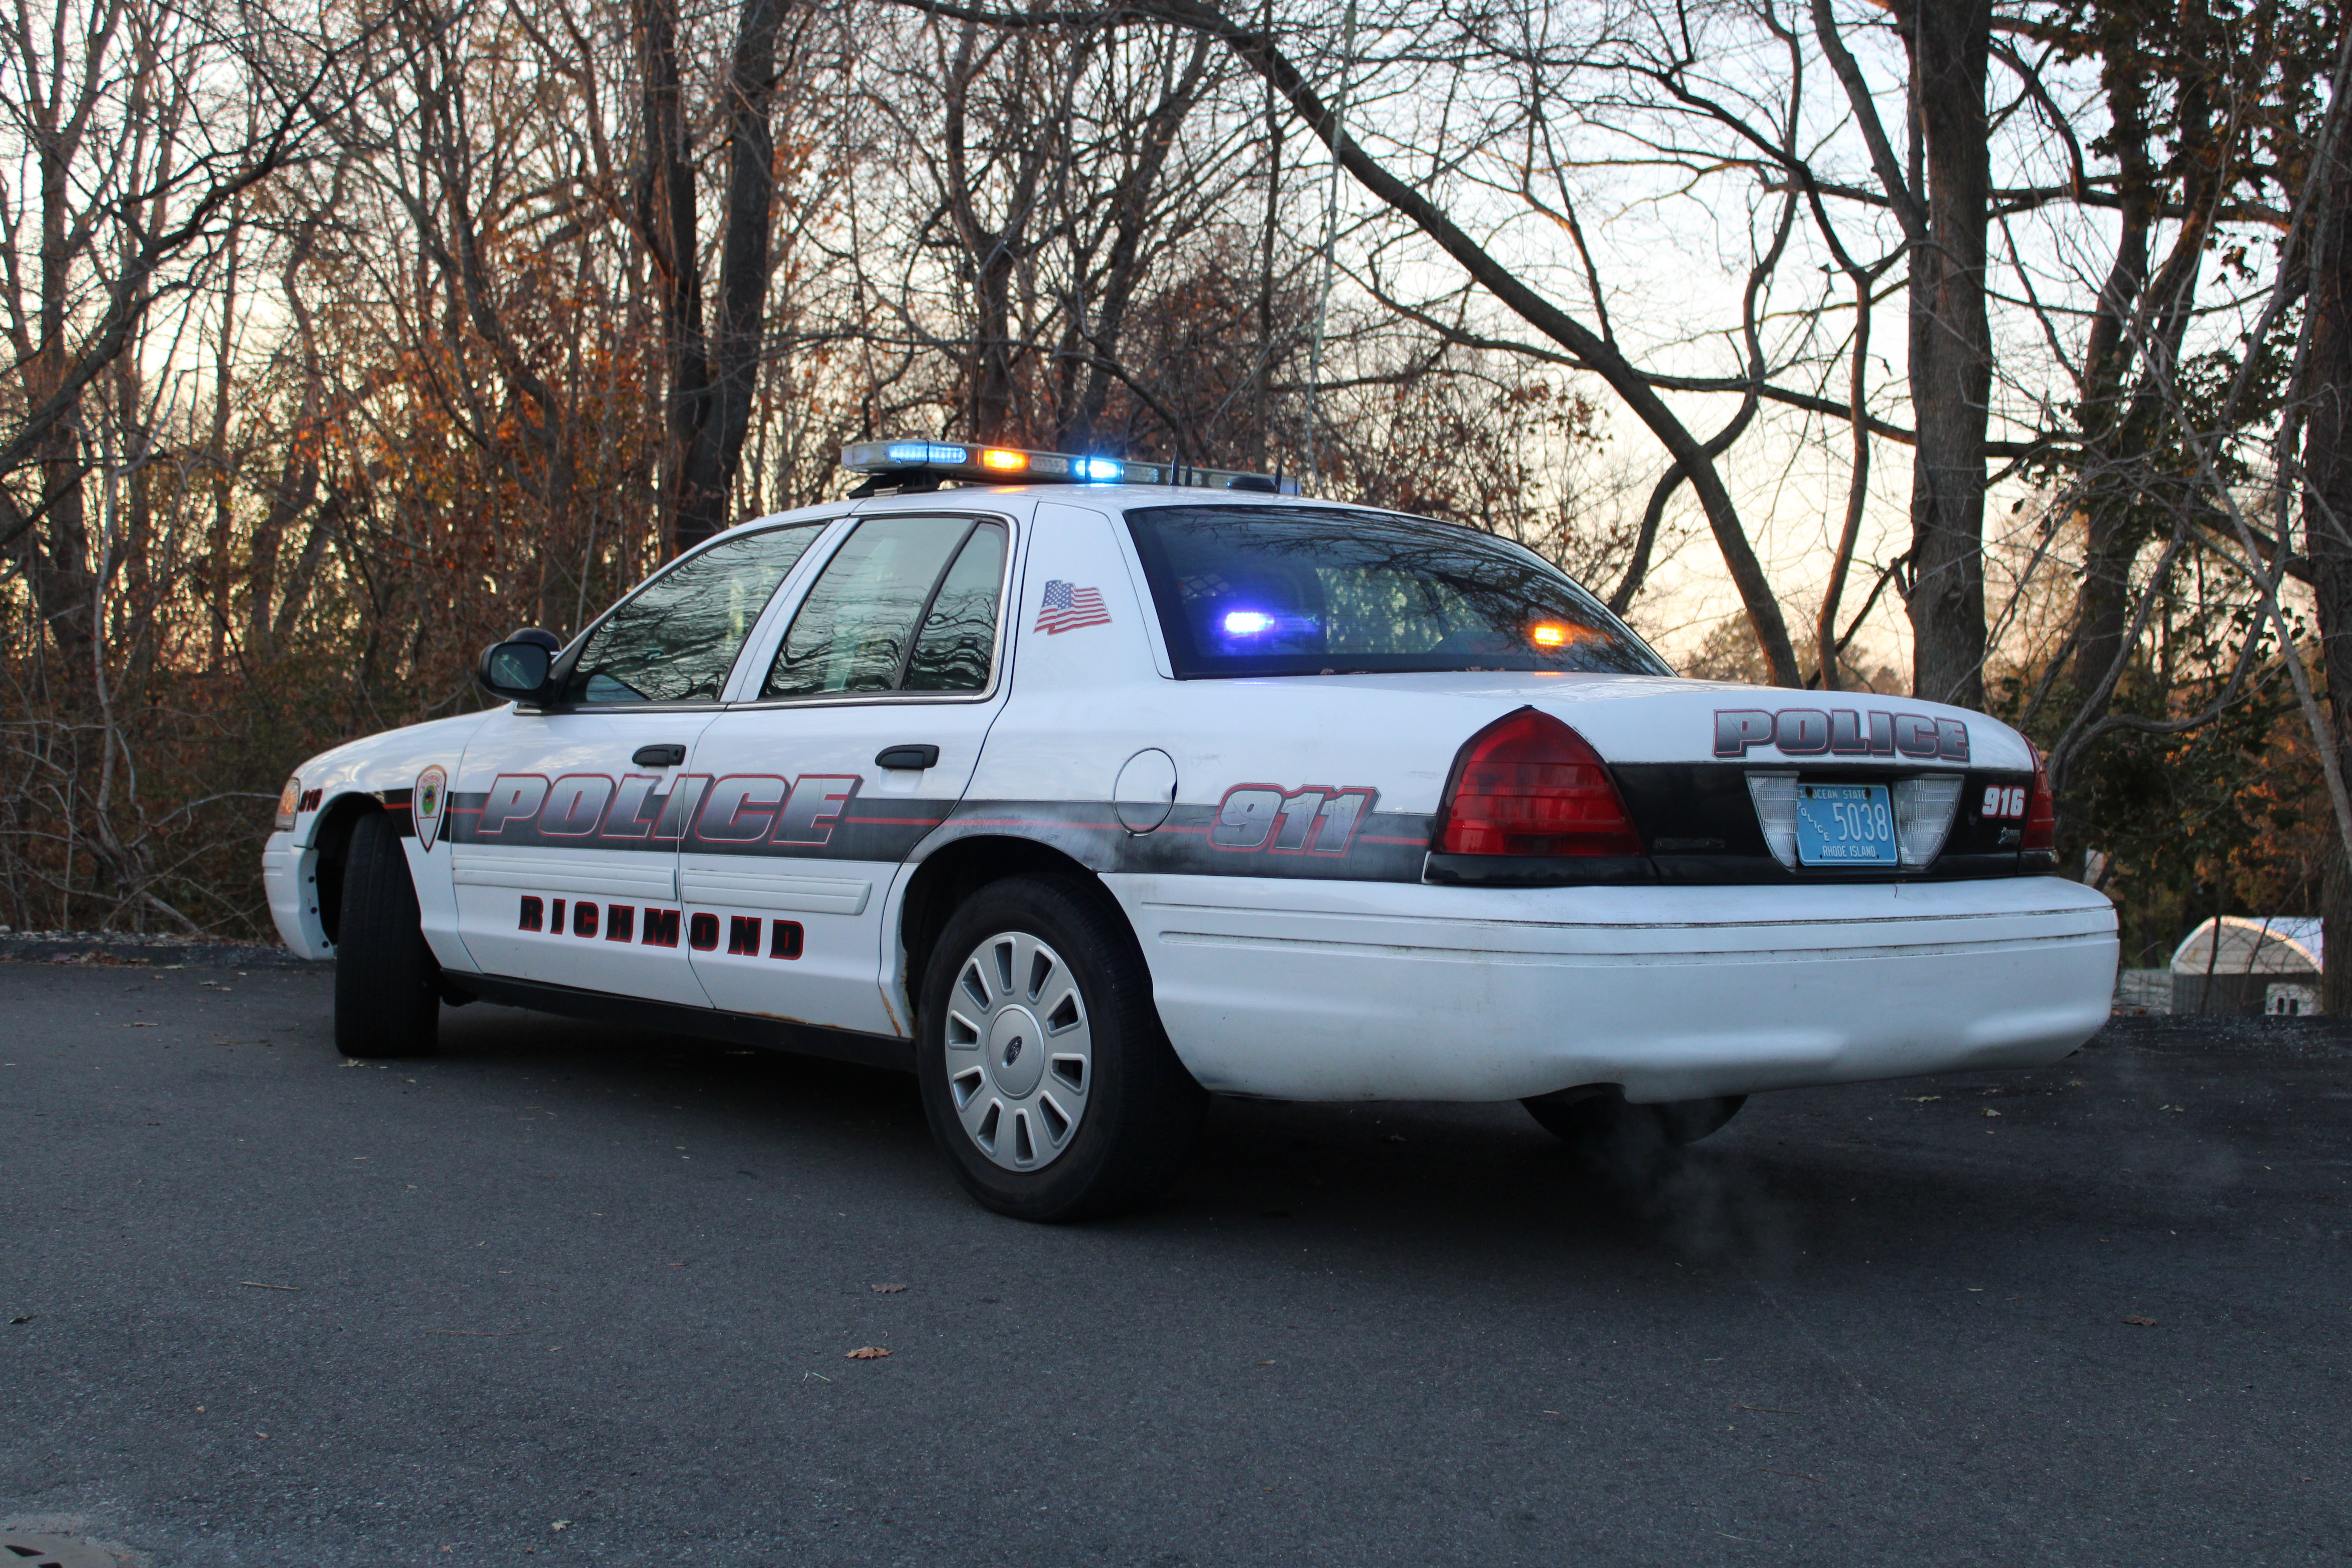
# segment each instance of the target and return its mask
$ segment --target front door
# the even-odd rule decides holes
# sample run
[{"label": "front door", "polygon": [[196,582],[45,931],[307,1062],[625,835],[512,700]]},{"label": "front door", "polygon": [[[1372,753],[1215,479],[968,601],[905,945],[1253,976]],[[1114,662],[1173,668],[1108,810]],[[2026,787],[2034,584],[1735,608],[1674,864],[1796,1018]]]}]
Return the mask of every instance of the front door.
[{"label": "front door", "polygon": [[709,779],[695,757],[734,662],[767,601],[824,525],[818,522],[732,533],[677,563],[622,603],[593,630],[564,678],[560,700],[543,710],[506,709],[491,716],[466,749],[448,814],[459,936],[478,964],[491,974],[686,1005],[708,1005],[688,957],[686,921],[677,891],[677,851]]},{"label": "front door", "polygon": [[726,1010],[900,1037],[911,1026],[885,1002],[883,908],[898,867],[962,795],[1001,700],[1002,609],[1012,536],[1003,518],[886,512],[860,519],[811,582],[756,687],[703,731],[693,765],[711,780],[690,837],[680,845],[679,897],[689,921],[692,964],[713,1005]]}]

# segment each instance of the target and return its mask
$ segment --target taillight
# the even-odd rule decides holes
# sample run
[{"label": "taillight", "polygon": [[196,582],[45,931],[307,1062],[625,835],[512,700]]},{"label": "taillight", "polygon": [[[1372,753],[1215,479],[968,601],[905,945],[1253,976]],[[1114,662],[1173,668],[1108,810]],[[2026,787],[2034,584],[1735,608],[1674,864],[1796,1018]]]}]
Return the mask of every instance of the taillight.
[{"label": "taillight", "polygon": [[1531,707],[1504,716],[1473,736],[1458,754],[1440,812],[1434,843],[1440,853],[1531,856],[1640,856],[1643,851],[1606,763],[1570,726]]},{"label": "taillight", "polygon": [[2034,766],[2021,847],[2023,851],[2054,851],[2055,824],[2054,804],[2044,760],[2037,746],[2032,750]]}]

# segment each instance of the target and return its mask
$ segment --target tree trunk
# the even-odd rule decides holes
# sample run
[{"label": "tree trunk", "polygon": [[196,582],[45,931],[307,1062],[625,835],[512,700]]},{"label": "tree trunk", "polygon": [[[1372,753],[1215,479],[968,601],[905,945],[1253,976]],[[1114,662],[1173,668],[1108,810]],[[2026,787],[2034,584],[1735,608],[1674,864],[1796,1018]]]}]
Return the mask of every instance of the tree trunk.
[{"label": "tree trunk", "polygon": [[97,632],[94,575],[91,567],[87,511],[86,469],[81,447],[82,402],[77,398],[64,417],[43,435],[35,451],[46,511],[27,555],[28,575],[37,613],[51,635],[60,660],[53,674],[62,678],[64,690],[85,694],[89,688]]},{"label": "tree trunk", "polygon": [[[2314,239],[2314,265],[2306,307],[2311,321],[2310,355],[2306,369],[2304,515],[2305,548],[2311,563],[2315,616],[2322,641],[2327,698],[2340,763],[2352,768],[2352,138],[2337,138]],[[2352,1014],[2352,882],[2340,854],[2331,855],[2324,895],[2323,1008],[2331,1016]]]},{"label": "tree trunk", "polygon": [[[98,630],[89,544],[82,423],[86,405],[77,393],[64,405],[56,422],[38,434],[28,453],[40,481],[36,505],[46,509],[25,556],[35,605],[58,651],[65,691],[80,694],[91,686],[91,663]],[[67,149],[52,125],[38,141],[42,234],[38,342],[25,373],[24,408],[44,407],[66,391],[74,366],[67,347],[68,307],[76,251],[68,233],[71,208]]]},{"label": "tree trunk", "polygon": [[771,229],[775,191],[773,136],[770,119],[776,78],[776,42],[785,0],[744,0],[727,88],[729,168],[717,331],[706,363],[701,403],[678,493],[677,534],[679,549],[710,537],[728,525],[730,499],[748,431],[764,337],[766,302],[771,273]]},{"label": "tree trunk", "polygon": [[666,381],[662,486],[668,542],[672,553],[698,542],[687,522],[688,489],[709,390],[697,223],[695,158],[685,120],[677,49],[678,0],[640,0],[637,25],[646,156],[637,195],[638,222],[654,262],[660,289]]},{"label": "tree trunk", "polygon": [[[1197,100],[1213,41],[1200,36],[1181,76],[1161,97],[1143,121],[1141,145],[1135,164],[1110,197],[1116,216],[1109,256],[1099,283],[1099,301],[1087,340],[1094,356],[1080,406],[1059,437],[1066,449],[1094,450],[1114,385],[1112,366],[1117,361],[1129,311],[1150,259],[1141,248],[1151,221],[1151,204],[1167,155]],[[1183,459],[1189,433],[1176,431],[1174,457]]]},{"label": "tree trunk", "polygon": [[1924,699],[1981,707],[1986,637],[1982,559],[1985,441],[1991,362],[1985,294],[1986,244],[1990,185],[1986,89],[1990,32],[1990,0],[1903,0],[1897,10],[1913,63],[1913,89],[1926,160],[1926,237],[1910,256],[1910,385],[1917,432],[1913,488],[1912,583],[1908,608],[1914,630],[1914,692]]},{"label": "tree trunk", "polygon": [[[1024,434],[1016,429],[1013,305],[1016,266],[1026,245],[1025,228],[1030,219],[1025,171],[1034,167],[1034,157],[1022,159],[999,224],[983,221],[982,184],[988,184],[1007,133],[1002,127],[982,138],[981,168],[972,168],[970,121],[972,90],[992,56],[982,47],[982,32],[977,22],[966,22],[944,89],[943,163],[947,216],[963,252],[960,259],[971,290],[972,331],[966,371],[964,419],[971,437],[983,443],[1019,442]],[[1032,121],[1024,127],[1034,138],[1050,134]]]},{"label": "tree trunk", "polygon": [[995,247],[978,258],[974,289],[977,306],[976,372],[970,426],[974,437],[984,444],[1014,439],[1013,333],[1012,302],[1014,255],[1001,235]]}]

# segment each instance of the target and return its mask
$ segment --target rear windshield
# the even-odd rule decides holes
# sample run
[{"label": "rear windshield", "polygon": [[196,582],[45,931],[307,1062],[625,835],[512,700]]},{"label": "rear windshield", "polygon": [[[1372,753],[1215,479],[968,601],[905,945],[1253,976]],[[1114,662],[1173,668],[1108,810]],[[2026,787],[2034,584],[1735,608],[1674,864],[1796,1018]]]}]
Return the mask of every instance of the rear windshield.
[{"label": "rear windshield", "polygon": [[1531,553],[1469,529],[1396,514],[1299,507],[1176,507],[1127,512],[1178,678],[1409,671],[1513,670],[1670,674],[1670,670],[1593,596]]}]

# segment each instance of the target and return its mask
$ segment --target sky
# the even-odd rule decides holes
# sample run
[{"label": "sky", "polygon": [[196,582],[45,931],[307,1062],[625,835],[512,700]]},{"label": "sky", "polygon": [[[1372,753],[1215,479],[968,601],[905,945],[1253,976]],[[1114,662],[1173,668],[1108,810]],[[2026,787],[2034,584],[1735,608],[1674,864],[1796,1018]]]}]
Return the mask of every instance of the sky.
[{"label": "sky", "polygon": [[[1591,102],[1558,116],[1548,144],[1477,136],[1510,118],[1508,83],[1465,92],[1459,73],[1394,63],[1362,69],[1351,93],[1349,130],[1396,172],[1420,174],[1465,230],[1586,322],[1597,320],[1593,299],[1562,226],[1508,188],[1522,179],[1545,196],[1573,190],[1611,323],[1637,364],[1668,374],[1723,376],[1739,371],[1740,291],[1780,207],[1749,170],[1703,166],[1734,146],[1633,104]],[[2057,353],[2074,349],[2112,254],[2118,220],[2114,212],[2065,206],[2015,216],[1992,235],[1996,381],[1992,438],[2028,434],[2045,397],[2063,406],[2072,389]],[[1847,424],[1770,405],[1719,466],[1804,656],[1843,514],[1851,456]],[[1779,370],[1775,381],[1844,401],[1852,295],[1801,213],[1764,308],[1767,356],[1808,362]],[[1671,511],[1685,539],[1653,575],[1633,611],[1636,626],[1671,654],[1684,654],[1740,604],[1686,486]],[[1359,274],[1370,259],[1433,297],[1463,282],[1457,266],[1350,182],[1342,192],[1342,268]],[[1850,619],[1878,572],[1909,541],[1910,448],[1883,439],[1874,444],[1866,506],[1841,622]],[[1668,460],[1656,441],[1595,377],[1585,377],[1610,438],[1593,470],[1595,504],[1639,511]],[[1806,159],[1829,179],[1874,189],[1865,149],[1815,49],[1799,121]],[[1769,102],[1788,93],[1787,58],[1749,33],[1717,31],[1696,77],[1727,101]],[[1874,414],[1906,426],[1906,302],[1899,288],[1885,291],[1872,315],[1871,397]],[[2002,120],[1992,158],[1997,186],[2055,184],[2067,174],[2058,144],[2042,123],[2021,111]],[[1989,611],[1998,617],[2006,597],[2004,542],[2028,534],[2044,499],[2015,481],[1998,486],[1988,503]],[[1881,26],[1847,31],[1892,134],[1901,132],[1905,75],[1898,42]],[[1872,613],[1852,655],[1859,664],[1909,669],[1909,626],[1891,587]],[[1852,253],[1867,258],[1891,252],[1900,236],[1890,213],[1849,202],[1832,208]],[[2093,79],[2059,68],[2049,78],[2084,142],[2106,127]],[[1735,410],[1735,397],[1667,393],[1666,399],[1704,438]],[[1558,39],[1586,26],[1585,13],[1539,5],[1529,12],[1530,35]],[[1483,295],[1472,308],[1496,335],[1541,343],[1535,331]],[[2206,341],[2224,339],[2248,318],[2242,310],[2218,313],[2201,328]],[[1365,57],[1404,45],[1402,36],[1366,34]],[[1995,110],[2007,107],[2015,80],[1996,74]],[[1842,302],[1828,320],[1811,319],[1823,296]],[[1484,96],[1505,110],[1465,110],[1464,100]],[[2045,306],[2056,346],[2027,300]],[[1429,181],[1440,147],[1453,167]]]}]

